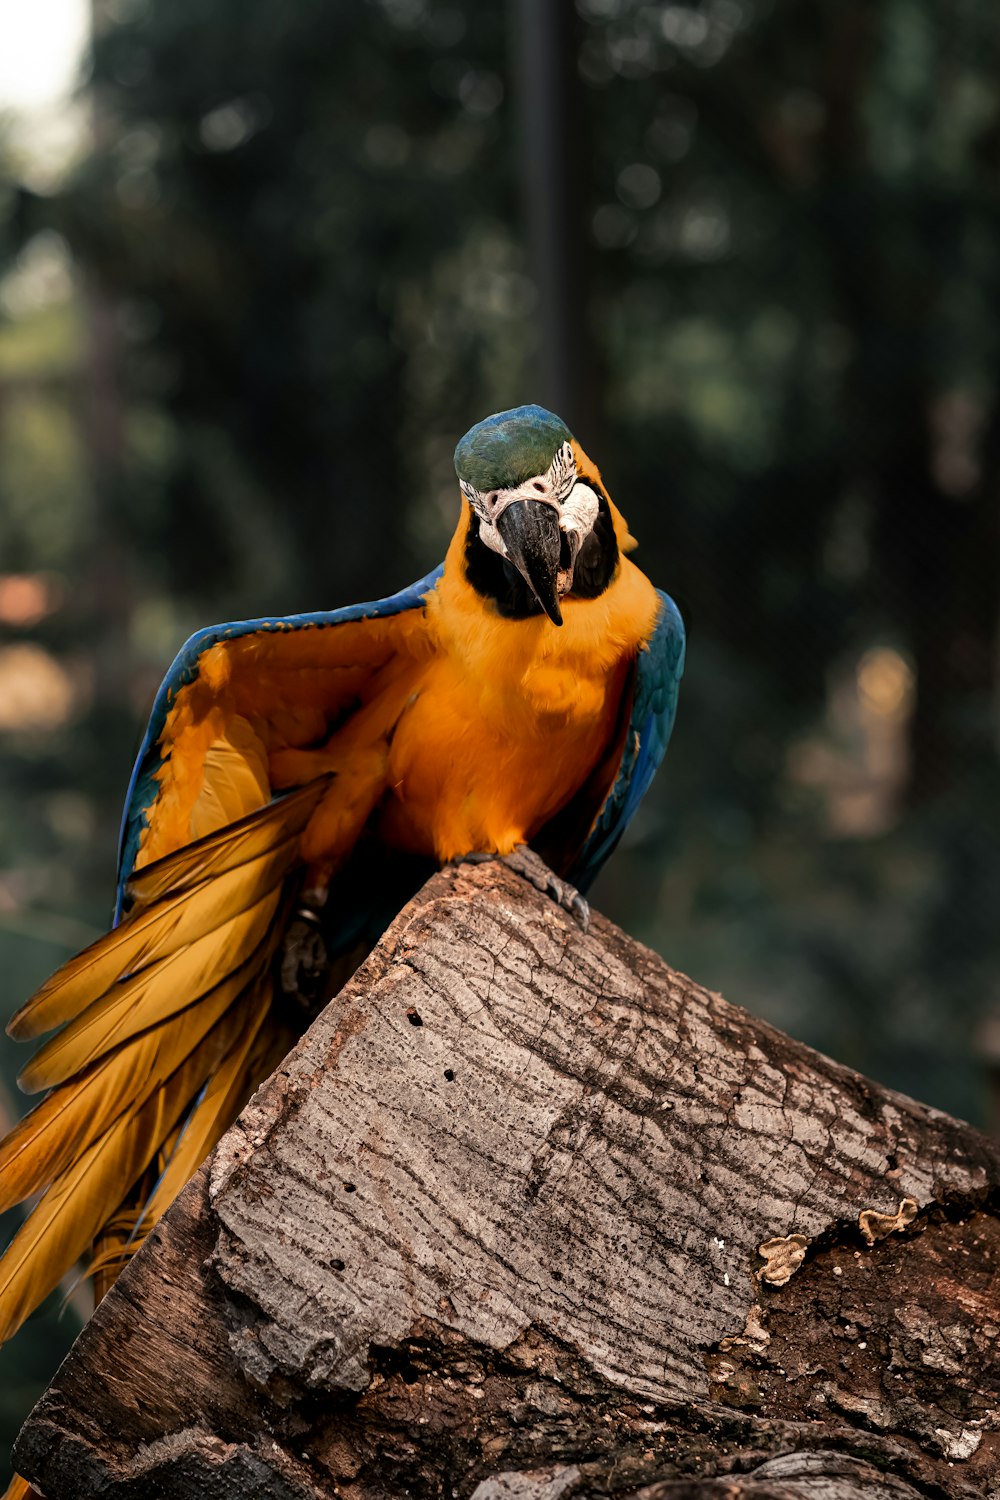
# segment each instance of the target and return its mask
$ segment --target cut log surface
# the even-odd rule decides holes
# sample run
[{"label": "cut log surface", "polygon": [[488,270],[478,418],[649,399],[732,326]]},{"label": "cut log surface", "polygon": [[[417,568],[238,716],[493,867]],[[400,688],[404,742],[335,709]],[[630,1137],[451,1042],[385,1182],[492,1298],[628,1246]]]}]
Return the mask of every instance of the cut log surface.
[{"label": "cut log surface", "polygon": [[839,1067],[690,981],[597,915],[588,930],[500,865],[491,863],[435,875],[256,1097],[95,1314],[20,1436],[15,1462],[52,1500],[104,1497],[472,1497],[476,1500],[565,1500],[612,1495],[633,1500],[906,1500],[1000,1494],[1000,1215],[1000,1152],[972,1129]]}]

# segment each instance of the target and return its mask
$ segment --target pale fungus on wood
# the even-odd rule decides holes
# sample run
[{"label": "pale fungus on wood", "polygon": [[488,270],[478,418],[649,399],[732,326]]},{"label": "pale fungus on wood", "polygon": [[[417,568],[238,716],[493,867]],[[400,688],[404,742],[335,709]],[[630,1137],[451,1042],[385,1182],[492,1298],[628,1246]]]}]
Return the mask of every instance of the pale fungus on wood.
[{"label": "pale fungus on wood", "polygon": [[882,1213],[871,1209],[862,1211],[859,1215],[858,1222],[860,1231],[866,1243],[870,1247],[891,1233],[901,1233],[912,1224],[918,1213],[918,1204],[914,1198],[903,1198],[895,1214]]},{"label": "pale fungus on wood", "polygon": [[1000,1275],[1000,1150],[974,1131],[825,1059],[692,982],[595,914],[588,931],[502,866],[490,863],[435,875],[259,1093],[102,1304],[21,1434],[16,1462],[51,1500],[192,1500],[455,1497],[459,1500],[855,1500],[971,1500],[1000,1486]]},{"label": "pale fungus on wood", "polygon": [[758,1273],[759,1278],[774,1286],[785,1285],[804,1260],[810,1242],[806,1236],[799,1234],[793,1234],[783,1237],[772,1237],[758,1246],[758,1253],[766,1262]]}]

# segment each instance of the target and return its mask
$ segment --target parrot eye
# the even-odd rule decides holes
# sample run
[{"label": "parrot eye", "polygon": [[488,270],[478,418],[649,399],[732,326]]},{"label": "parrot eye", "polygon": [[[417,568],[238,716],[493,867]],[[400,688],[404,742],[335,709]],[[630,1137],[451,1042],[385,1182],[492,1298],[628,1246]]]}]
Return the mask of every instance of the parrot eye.
[{"label": "parrot eye", "polygon": [[517,499],[525,499],[531,493],[558,509],[562,507],[577,481],[576,460],[571,446],[567,441],[557,450],[546,473],[522,481],[507,488],[499,487],[487,492],[479,490],[470,482],[460,478],[460,489],[484,523],[493,527],[505,509]]}]

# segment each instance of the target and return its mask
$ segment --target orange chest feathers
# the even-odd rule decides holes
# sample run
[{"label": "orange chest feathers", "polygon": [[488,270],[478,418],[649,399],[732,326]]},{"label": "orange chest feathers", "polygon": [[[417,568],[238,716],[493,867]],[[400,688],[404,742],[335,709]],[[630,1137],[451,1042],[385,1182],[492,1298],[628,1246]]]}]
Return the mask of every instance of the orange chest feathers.
[{"label": "orange chest feathers", "polygon": [[517,843],[529,841],[587,780],[615,733],[621,697],[634,656],[652,629],[658,601],[650,583],[625,559],[613,585],[599,600],[564,600],[564,625],[557,629],[546,619],[506,620],[476,596],[457,570],[448,569],[429,605],[429,624],[438,646],[397,726],[389,753],[387,794],[379,818],[379,832],[388,843],[450,859],[473,850],[510,851]]}]

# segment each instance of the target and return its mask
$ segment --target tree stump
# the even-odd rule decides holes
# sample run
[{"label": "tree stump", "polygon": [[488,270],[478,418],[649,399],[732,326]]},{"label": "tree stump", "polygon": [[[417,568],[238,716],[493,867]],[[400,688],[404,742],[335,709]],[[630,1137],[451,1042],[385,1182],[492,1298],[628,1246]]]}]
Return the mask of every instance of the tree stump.
[{"label": "tree stump", "polygon": [[1000,1495],[998,1147],[971,1129],[837,1066],[684,977],[596,914],[589,931],[494,862],[435,875],[256,1097],[99,1308],[19,1437],[15,1462],[52,1500],[148,1497],[470,1497],[474,1500],[568,1500],[609,1495],[636,1500],[831,1500]]}]

